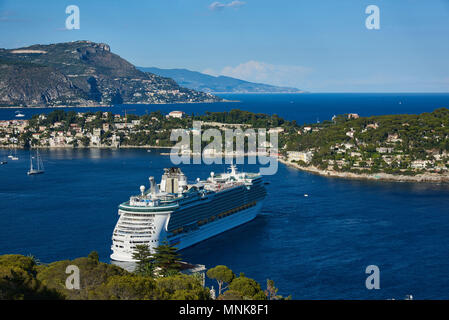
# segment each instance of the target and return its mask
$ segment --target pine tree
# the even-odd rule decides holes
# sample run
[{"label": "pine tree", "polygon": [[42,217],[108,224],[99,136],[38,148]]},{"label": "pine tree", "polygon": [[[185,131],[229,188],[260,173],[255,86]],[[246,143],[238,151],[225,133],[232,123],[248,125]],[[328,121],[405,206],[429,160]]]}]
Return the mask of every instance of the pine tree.
[{"label": "pine tree", "polygon": [[136,263],[136,267],[135,272],[138,274],[142,275],[153,276],[153,272],[154,268],[153,264],[154,258],[152,254],[148,245],[136,245],[135,250],[132,255],[133,259],[137,261]]},{"label": "pine tree", "polygon": [[170,245],[167,241],[163,241],[162,244],[155,248],[155,252],[153,256],[154,258],[154,267],[158,269],[158,273],[163,276],[173,275],[178,273],[181,267],[180,263],[181,259],[176,247]]},{"label": "pine tree", "polygon": [[211,279],[216,280],[218,284],[218,295],[221,295],[223,290],[227,288],[228,284],[231,283],[235,276],[231,269],[230,270],[227,266],[221,265],[219,265],[213,268],[212,268],[207,271],[207,276]]}]

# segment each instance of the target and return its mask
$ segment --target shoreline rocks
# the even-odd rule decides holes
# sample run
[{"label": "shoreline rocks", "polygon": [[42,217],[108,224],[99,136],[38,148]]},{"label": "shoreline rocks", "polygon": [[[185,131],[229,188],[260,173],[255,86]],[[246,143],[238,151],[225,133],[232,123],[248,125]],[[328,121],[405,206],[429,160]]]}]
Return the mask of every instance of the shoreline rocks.
[{"label": "shoreline rocks", "polygon": [[283,159],[279,158],[279,162],[291,167],[295,168],[299,170],[328,177],[334,177],[348,179],[379,181],[400,182],[415,182],[438,183],[449,183],[449,174],[438,174],[432,173],[418,174],[414,176],[402,175],[396,175],[384,173],[366,174],[362,173],[358,174],[350,172],[339,172],[331,170],[324,170],[311,166],[306,167],[287,161]]}]

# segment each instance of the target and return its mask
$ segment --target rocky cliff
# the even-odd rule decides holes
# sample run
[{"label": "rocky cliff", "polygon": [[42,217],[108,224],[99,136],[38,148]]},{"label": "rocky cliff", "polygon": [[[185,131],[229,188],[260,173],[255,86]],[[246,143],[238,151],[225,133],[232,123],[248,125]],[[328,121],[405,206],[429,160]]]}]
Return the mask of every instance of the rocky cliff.
[{"label": "rocky cliff", "polygon": [[113,53],[108,45],[89,41],[77,41],[73,42],[44,45],[34,45],[29,47],[16,49],[0,49],[0,106],[43,106],[76,105],[84,106],[117,104],[126,103],[174,103],[197,102],[215,102],[223,100],[210,94],[181,87],[173,80],[138,70],[132,64]]}]

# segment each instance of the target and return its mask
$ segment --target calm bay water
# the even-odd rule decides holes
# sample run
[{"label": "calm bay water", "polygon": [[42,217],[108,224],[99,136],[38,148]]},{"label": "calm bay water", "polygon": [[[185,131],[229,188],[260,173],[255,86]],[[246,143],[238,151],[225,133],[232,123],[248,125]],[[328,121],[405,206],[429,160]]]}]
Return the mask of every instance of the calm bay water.
[{"label": "calm bay water", "polygon": [[[327,178],[298,171],[280,164],[278,174],[266,177],[268,194],[261,215],[251,222],[181,252],[185,260],[212,267],[218,264],[226,264],[237,273],[243,272],[265,285],[266,278],[274,279],[282,295],[292,294],[294,299],[369,299],[402,298],[407,294],[413,294],[415,298],[430,299],[449,298],[449,245],[449,186],[445,185],[356,181]],[[117,204],[127,200],[130,194],[137,194],[141,184],[148,185],[148,176],[155,176],[159,181],[163,168],[171,165],[169,157],[161,156],[159,152],[134,149],[120,150],[42,150],[46,171],[44,175],[26,176],[29,163],[29,151],[17,150],[19,160],[0,167],[0,254],[12,253],[33,254],[44,262],[85,256],[92,250],[98,251],[102,261],[109,262],[111,234],[117,219]],[[231,106],[259,112],[276,111],[279,115],[302,122],[325,120],[335,113],[356,112],[362,115],[393,113],[421,113],[449,105],[449,95],[369,95],[360,97],[335,95],[316,97],[312,95],[250,95],[238,97],[245,102]],[[191,180],[207,177],[210,171],[219,172],[225,170],[223,165],[183,165],[182,169]],[[366,290],[365,285],[365,267],[372,264],[378,265],[381,271],[380,290]],[[226,104],[209,105],[179,105],[173,107],[190,113],[189,109],[221,110]],[[10,110],[0,110],[0,119],[5,119]],[[258,171],[255,165],[246,165],[241,169]],[[7,150],[0,150],[0,159],[7,155]],[[141,112],[145,113],[145,106],[139,106]],[[320,106],[318,99],[325,99]]]}]

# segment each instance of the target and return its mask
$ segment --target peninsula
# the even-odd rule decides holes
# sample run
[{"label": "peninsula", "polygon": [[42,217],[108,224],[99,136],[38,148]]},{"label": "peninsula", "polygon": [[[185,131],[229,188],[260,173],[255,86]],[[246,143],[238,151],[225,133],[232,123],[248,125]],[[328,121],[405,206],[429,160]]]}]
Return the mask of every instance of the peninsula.
[{"label": "peninsula", "polygon": [[218,102],[224,100],[214,95],[185,88],[178,85],[174,80],[138,70],[135,66],[112,52],[110,46],[106,44],[87,41],[76,41],[72,42],[44,45],[35,45],[23,48],[13,49],[0,49],[0,107],[16,106],[21,107],[85,106],[106,106],[118,104],[194,103],[199,102]]},{"label": "peninsula", "polygon": [[[321,123],[299,125],[294,121],[285,120],[276,115],[258,114],[240,110],[232,110],[228,112],[207,112],[203,115],[187,115],[181,111],[174,111],[166,114],[156,111],[141,116],[130,114],[125,116],[108,112],[85,113],[67,112],[56,110],[48,114],[35,115],[31,120],[12,120],[0,121],[0,148],[80,148],[85,147],[94,148],[143,147],[170,148],[176,143],[169,139],[172,129],[183,129],[188,135],[199,134],[191,127],[194,120],[202,122],[202,129],[213,128],[220,130],[240,128],[243,132],[251,128],[265,128],[269,134],[277,134],[279,138],[279,158],[281,162],[299,169],[327,176],[362,179],[402,181],[433,182],[449,182],[449,109],[441,108],[432,112],[418,115],[391,115],[364,117],[354,114],[339,115]],[[216,150],[215,156],[223,155],[222,150]],[[269,153],[271,145],[266,145]],[[208,144],[203,140],[204,147]]]},{"label": "peninsula", "polygon": [[349,114],[334,116],[331,121],[303,126],[287,138],[285,155],[280,161],[299,169],[323,175],[345,178],[379,180],[430,182],[449,182],[449,109],[441,108],[429,113],[414,115],[409,114],[361,117],[357,114]]}]

